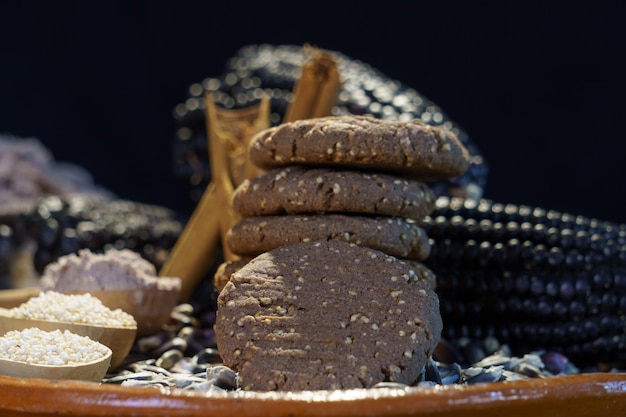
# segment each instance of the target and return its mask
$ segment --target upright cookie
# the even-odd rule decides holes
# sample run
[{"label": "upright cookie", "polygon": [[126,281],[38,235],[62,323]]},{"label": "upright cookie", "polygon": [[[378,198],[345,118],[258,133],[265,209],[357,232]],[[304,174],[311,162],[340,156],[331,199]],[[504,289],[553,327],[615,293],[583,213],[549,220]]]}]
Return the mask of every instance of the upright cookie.
[{"label": "upright cookie", "polygon": [[420,220],[434,209],[435,197],[430,188],[424,182],[381,173],[323,168],[310,169],[302,166],[292,166],[273,170],[258,177],[244,181],[235,190],[233,197],[233,209],[243,217],[266,215],[305,213],[354,213],[393,216],[411,218]]},{"label": "upright cookie", "polygon": [[408,384],[416,382],[439,340],[442,327],[438,299],[430,284],[411,263],[402,261],[375,250],[336,240],[330,240],[284,246],[258,256],[232,275],[219,297],[215,330],[218,347],[225,365],[238,371],[240,387],[249,390],[301,390],[367,388],[383,381],[395,381]]},{"label": "upright cookie", "polygon": [[226,236],[226,241],[230,250],[238,255],[253,257],[278,247],[303,242],[332,239],[336,239],[375,249],[396,257],[419,260],[425,260],[431,251],[427,234],[415,221],[397,217],[373,217],[336,214],[314,215],[294,215],[260,216],[244,218],[232,227]]},{"label": "upright cookie", "polygon": [[251,162],[266,170],[286,165],[301,164],[323,166],[339,166],[345,168],[370,169],[397,172],[426,179],[452,178],[461,175],[469,168],[469,154],[467,150],[453,133],[440,127],[428,125],[418,120],[407,122],[384,120],[368,116],[332,116],[319,118],[300,120],[282,124],[259,133],[252,138],[249,150]]}]

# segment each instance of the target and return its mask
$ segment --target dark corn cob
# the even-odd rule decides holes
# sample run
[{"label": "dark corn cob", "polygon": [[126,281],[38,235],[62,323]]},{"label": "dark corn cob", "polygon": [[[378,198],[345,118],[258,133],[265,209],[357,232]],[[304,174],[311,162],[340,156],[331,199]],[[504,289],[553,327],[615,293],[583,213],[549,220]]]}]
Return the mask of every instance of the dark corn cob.
[{"label": "dark corn cob", "polygon": [[[189,89],[189,98],[175,107],[174,116],[178,126],[174,143],[174,169],[176,177],[186,184],[193,204],[198,201],[210,179],[204,109],[204,93],[211,91],[217,104],[227,108],[245,107],[258,102],[264,93],[270,96],[271,124],[276,125],[281,122],[287,108],[293,98],[292,89],[300,74],[300,68],[307,58],[303,47],[287,45],[276,46],[266,45],[250,45],[241,49],[227,63],[223,74],[192,85]],[[387,77],[368,65],[337,52],[332,52],[336,58],[343,82],[338,101],[332,115],[371,115],[380,119],[405,120],[419,119],[427,123],[454,131],[471,155],[471,165],[467,172],[459,177],[429,183],[436,195],[449,195],[460,190],[476,198],[480,197],[485,186],[488,170],[486,162],[475,144],[464,131],[435,104],[413,89]]]},{"label": "dark corn cob", "polygon": [[437,290],[440,296],[445,338],[452,339],[464,337],[479,338],[494,336],[521,353],[537,349],[548,349],[562,352],[578,365],[588,365],[600,362],[626,362],[626,226],[571,214],[522,205],[502,204],[483,199],[479,200],[439,197],[434,212],[424,219],[424,227],[431,239],[432,251],[427,263],[437,275]]},{"label": "dark corn cob", "polygon": [[87,196],[73,195],[63,199],[53,196],[42,199],[35,210],[26,216],[30,236],[37,244],[34,260],[36,271],[41,273],[47,264],[56,260],[62,256],[83,249],[88,249],[97,252],[111,248],[120,249],[132,249],[154,264],[157,269],[161,267],[169,251],[175,243],[184,225],[168,208],[125,200],[98,200]]},{"label": "dark corn cob", "polygon": [[0,134],[0,289],[28,285],[27,281],[30,277],[28,262],[28,254],[33,248],[25,246],[28,241],[26,213],[33,211],[38,199],[46,195],[57,195],[62,196],[79,192],[105,198],[112,194],[95,184],[89,173],[80,166],[67,163],[60,163],[54,159],[52,153],[36,138]]}]

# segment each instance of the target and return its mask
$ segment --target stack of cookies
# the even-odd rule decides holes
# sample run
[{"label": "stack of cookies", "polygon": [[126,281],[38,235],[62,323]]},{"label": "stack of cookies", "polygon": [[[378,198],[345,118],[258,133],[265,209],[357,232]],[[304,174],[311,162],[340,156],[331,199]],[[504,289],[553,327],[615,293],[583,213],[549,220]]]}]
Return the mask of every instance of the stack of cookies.
[{"label": "stack of cookies", "polygon": [[430,252],[428,237],[418,223],[434,209],[435,197],[424,181],[461,175],[469,166],[469,153],[451,132],[416,121],[410,122],[387,121],[365,116],[338,116],[289,122],[261,132],[251,140],[250,161],[267,172],[256,178],[244,181],[234,192],[233,207],[242,218],[227,234],[227,244],[242,260],[223,264],[216,275],[216,285],[220,291],[215,329],[219,349],[225,364],[237,370],[241,388],[257,390],[282,390],[366,388],[386,380],[410,384],[417,380],[439,339],[442,327],[433,273],[420,263]]}]

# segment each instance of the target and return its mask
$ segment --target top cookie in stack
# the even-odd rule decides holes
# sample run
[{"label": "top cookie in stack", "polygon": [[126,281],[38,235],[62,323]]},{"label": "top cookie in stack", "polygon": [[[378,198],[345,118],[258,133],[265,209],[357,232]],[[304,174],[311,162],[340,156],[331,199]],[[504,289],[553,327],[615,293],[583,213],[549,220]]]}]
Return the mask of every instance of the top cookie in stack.
[{"label": "top cookie in stack", "polygon": [[468,153],[452,133],[417,121],[406,123],[361,116],[340,116],[304,120],[284,124],[259,133],[250,142],[250,159],[258,166],[269,171],[259,177],[244,181],[233,193],[233,208],[243,218],[229,230],[226,242],[232,252],[243,257],[240,262],[223,264],[216,276],[216,286],[220,291],[215,328],[217,344],[225,364],[238,371],[242,389],[281,390],[368,388],[386,380],[410,384],[417,380],[440,338],[442,327],[433,273],[420,263],[430,252],[428,237],[418,223],[434,209],[435,197],[423,180],[461,175],[470,163]]},{"label": "top cookie in stack", "polygon": [[388,121],[365,116],[341,116],[302,120],[285,124],[263,131],[251,140],[250,157],[253,164],[270,171],[259,177],[245,181],[236,189],[233,198],[233,209],[244,218],[230,230],[227,236],[227,244],[232,252],[245,258],[252,257],[283,245],[323,239],[338,239],[379,250],[396,257],[418,260],[425,260],[430,252],[428,238],[418,223],[434,209],[435,196],[423,181],[427,179],[448,178],[460,175],[469,167],[469,153],[452,132],[417,121],[408,122]]},{"label": "top cookie in stack", "polygon": [[437,179],[454,177],[462,174],[469,168],[469,155],[467,150],[453,133],[440,127],[428,125],[418,120],[407,122],[384,120],[366,116],[338,116],[303,120],[277,126],[260,133],[253,139],[250,149],[250,158],[253,163],[264,169],[296,164],[332,166],[393,172],[426,179]]}]

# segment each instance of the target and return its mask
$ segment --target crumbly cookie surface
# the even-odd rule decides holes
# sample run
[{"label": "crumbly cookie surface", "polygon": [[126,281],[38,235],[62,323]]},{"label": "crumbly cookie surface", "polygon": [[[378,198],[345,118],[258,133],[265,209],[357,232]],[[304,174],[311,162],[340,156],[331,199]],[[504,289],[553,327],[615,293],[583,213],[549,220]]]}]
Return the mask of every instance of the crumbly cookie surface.
[{"label": "crumbly cookie surface", "polygon": [[284,246],[258,256],[232,275],[219,297],[215,329],[218,346],[225,364],[238,371],[241,388],[249,390],[303,390],[365,388],[383,381],[394,381],[411,384],[416,381],[439,340],[442,325],[437,296],[429,279],[421,275],[426,269],[413,268],[413,263],[401,261],[382,252],[335,240]]},{"label": "crumbly cookie surface", "polygon": [[398,172],[429,179],[446,178],[458,176],[464,173],[469,167],[469,153],[453,133],[440,127],[432,126],[417,120],[406,122],[383,120],[368,116],[332,116],[296,121],[280,125],[258,133],[251,141],[249,152],[251,161],[261,168],[268,169],[291,164],[326,165]]},{"label": "crumbly cookie surface", "polygon": [[257,216],[242,219],[229,230],[226,236],[226,241],[231,251],[242,256],[256,256],[280,246],[317,240],[336,239],[379,250],[387,254],[402,258],[421,260],[425,260],[431,251],[427,234],[416,221],[397,217],[373,217],[354,215],[333,214],[319,215],[295,215]]},{"label": "crumbly cookie surface", "polygon": [[230,279],[232,274],[240,269],[248,263],[250,259],[239,259],[235,260],[230,260],[222,262],[217,268],[214,274],[213,279],[213,284],[218,293],[223,289]]},{"label": "crumbly cookie surface", "polygon": [[344,213],[348,212],[403,217],[421,220],[434,209],[435,199],[433,192],[424,182],[381,173],[362,171],[321,168],[312,169],[302,166],[291,166],[273,170],[253,179],[246,180],[235,189],[233,196],[233,209],[243,217],[266,215],[305,213]]}]

